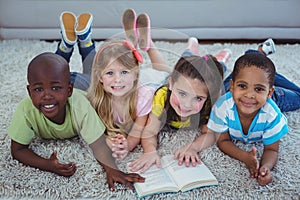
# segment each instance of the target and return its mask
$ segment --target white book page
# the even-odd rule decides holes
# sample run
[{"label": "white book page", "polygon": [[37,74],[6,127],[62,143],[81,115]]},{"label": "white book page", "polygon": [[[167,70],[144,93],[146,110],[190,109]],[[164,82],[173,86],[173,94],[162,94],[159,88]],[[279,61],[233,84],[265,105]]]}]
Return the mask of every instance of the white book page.
[{"label": "white book page", "polygon": [[162,191],[177,191],[178,188],[176,184],[169,175],[164,168],[165,167],[159,168],[155,165],[152,165],[145,173],[136,172],[146,179],[144,183],[135,183],[136,188],[144,193],[146,193],[150,192],[150,193]]},{"label": "white book page", "polygon": [[173,156],[169,156],[166,158],[170,160],[168,162],[172,164],[168,166],[168,170],[171,175],[178,186],[179,188],[183,188],[185,185],[189,185],[190,187],[194,187],[196,186],[195,182],[199,182],[199,186],[214,184],[216,181],[214,176],[210,171],[204,164],[205,163],[197,164],[194,168],[193,166],[187,167],[183,164],[182,166],[179,166],[177,161],[173,162],[170,161],[173,160]]}]

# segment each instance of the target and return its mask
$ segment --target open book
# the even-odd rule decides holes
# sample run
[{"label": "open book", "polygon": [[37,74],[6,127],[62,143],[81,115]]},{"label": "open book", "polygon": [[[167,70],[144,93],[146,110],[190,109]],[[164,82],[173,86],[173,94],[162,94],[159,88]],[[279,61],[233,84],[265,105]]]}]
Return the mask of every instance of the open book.
[{"label": "open book", "polygon": [[218,182],[215,176],[214,176],[203,162],[194,167],[193,166],[187,167],[185,165],[179,166],[177,160],[174,160],[172,155],[168,155],[161,158],[162,167],[160,168],[156,167],[156,165],[152,165],[147,171],[142,174],[138,172],[141,176],[145,177],[145,183],[133,183],[136,190],[138,197],[142,197],[153,194],[157,193],[166,192],[176,192],[180,191],[184,192],[195,188],[214,185],[218,185]]}]

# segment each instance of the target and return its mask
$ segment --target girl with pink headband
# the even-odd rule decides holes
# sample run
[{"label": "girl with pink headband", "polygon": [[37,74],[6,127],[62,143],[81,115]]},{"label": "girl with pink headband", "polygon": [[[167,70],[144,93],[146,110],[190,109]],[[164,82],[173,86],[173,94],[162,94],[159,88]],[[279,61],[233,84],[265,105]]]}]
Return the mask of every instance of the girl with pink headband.
[{"label": "girl with pink headband", "polygon": [[139,84],[140,64],[143,59],[141,53],[136,50],[132,43],[121,39],[113,39],[103,43],[95,57],[92,69],[91,80],[91,84],[86,95],[106,127],[107,139],[108,146],[113,150],[123,144],[125,140],[127,145],[121,147],[122,151],[117,154],[112,155],[118,159],[121,159],[125,157],[127,153],[137,146],[140,142],[141,133],[146,123],[148,113],[151,111],[152,100],[155,88]]},{"label": "girl with pink headband", "polygon": [[[113,157],[119,159],[123,159],[129,151],[133,150],[140,142],[142,130],[146,124],[149,112],[151,112],[153,96],[157,86],[153,87],[146,83],[140,80],[140,65],[143,61],[143,55],[137,50],[138,46],[148,54],[153,68],[158,70],[170,72],[171,70],[152,41],[150,31],[150,20],[147,14],[143,13],[136,17],[135,13],[131,8],[124,12],[122,20],[127,40],[119,39],[112,39],[104,42],[96,54],[93,62],[91,76],[91,83],[87,93],[88,98],[106,127],[107,137],[107,143],[113,152]],[[164,73],[162,80],[165,81],[168,73]],[[154,80],[152,85],[160,85]],[[130,27],[138,27],[131,31]]]},{"label": "girl with pink headband", "polygon": [[[150,31],[150,20],[147,14],[141,14],[136,18],[135,12],[130,12],[128,16],[128,10],[124,12],[122,20],[127,39],[111,39],[102,43],[97,53],[95,50],[95,43],[91,38],[91,31],[93,16],[89,13],[80,14],[77,18],[72,12],[65,11],[61,14],[60,19],[62,35],[62,39],[58,45],[56,53],[62,56],[69,62],[76,42],[79,48],[79,52],[82,57],[83,67],[83,73],[71,72],[71,82],[74,83],[74,87],[87,91],[87,97],[106,127],[106,143],[113,151],[113,157],[120,159],[124,158],[128,153],[140,143],[141,134],[147,120],[148,115],[151,110],[151,106],[154,92],[156,88],[160,83],[154,82],[154,86],[147,82],[140,81],[140,65],[143,61],[143,56],[137,49],[138,47],[147,53],[151,61],[152,66],[161,77],[161,81],[165,81],[166,77],[171,70],[152,41]],[[113,183],[118,182],[127,185],[135,181],[142,181],[143,179],[136,174],[125,174],[117,169],[113,169],[103,163],[103,166],[107,173],[107,181],[111,190],[114,189]],[[130,35],[129,27],[139,27],[134,29],[135,36]],[[167,72],[158,72],[158,70]],[[136,41],[135,44],[132,39]]]}]

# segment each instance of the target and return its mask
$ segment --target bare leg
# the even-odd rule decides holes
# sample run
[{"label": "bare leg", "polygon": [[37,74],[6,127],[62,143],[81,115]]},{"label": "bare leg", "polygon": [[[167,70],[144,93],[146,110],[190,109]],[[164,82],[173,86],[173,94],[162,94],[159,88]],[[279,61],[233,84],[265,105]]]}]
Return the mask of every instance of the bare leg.
[{"label": "bare leg", "polygon": [[151,30],[150,20],[149,16],[145,13],[140,14],[136,19],[136,14],[134,10],[132,9],[127,9],[123,14],[122,18],[123,28],[124,28],[127,39],[128,40],[132,42],[135,46],[139,45],[140,49],[146,52],[147,52],[148,55],[151,61],[153,69],[160,71],[164,71],[170,73],[172,72],[172,69],[165,60],[160,52],[155,46],[151,38],[150,28]]},{"label": "bare leg", "polygon": [[139,35],[139,45],[140,49],[146,52],[147,52],[152,64],[153,69],[160,71],[164,71],[170,73],[172,72],[172,69],[165,60],[160,52],[156,47],[153,42],[151,36],[151,32],[150,17],[145,13],[141,13],[137,18],[136,25]]},{"label": "bare leg", "polygon": [[231,50],[227,49],[225,49],[219,52],[215,55],[214,56],[219,62],[223,62],[225,64],[227,63],[232,54]]},{"label": "bare leg", "polygon": [[188,50],[192,51],[194,55],[199,55],[199,51],[198,46],[199,46],[197,38],[193,37],[192,37],[188,39],[187,47],[187,51]]},{"label": "bare leg", "polygon": [[151,39],[151,44],[149,50],[147,52],[152,64],[152,66],[155,70],[164,71],[170,73],[172,72],[172,69],[163,57],[160,51],[157,49],[152,40]]}]

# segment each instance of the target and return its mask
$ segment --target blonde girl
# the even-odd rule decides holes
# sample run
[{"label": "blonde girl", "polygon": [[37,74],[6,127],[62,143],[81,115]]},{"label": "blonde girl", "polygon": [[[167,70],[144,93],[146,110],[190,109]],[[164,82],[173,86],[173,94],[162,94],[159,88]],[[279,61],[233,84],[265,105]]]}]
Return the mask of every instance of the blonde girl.
[{"label": "blonde girl", "polygon": [[148,72],[155,73],[160,76],[160,80],[164,81],[171,71],[170,68],[152,41],[150,31],[150,18],[145,12],[137,16],[133,9],[126,9],[122,17],[122,21],[127,40],[115,39],[105,42],[101,47],[95,57],[92,68],[91,83],[87,96],[91,103],[106,126],[107,130],[107,143],[113,152],[113,158],[122,159],[134,148],[140,143],[141,134],[145,125],[152,106],[152,101],[155,90],[160,83],[156,77],[155,84],[151,78],[139,80],[140,72],[140,65],[143,59],[137,48],[139,47],[148,54],[153,68],[157,69],[152,71],[144,70],[144,77],[154,76]]},{"label": "blonde girl", "polygon": [[[142,56],[129,41],[120,39],[114,39],[104,43],[99,50],[95,57],[92,69],[91,80],[91,85],[88,91],[87,96],[93,106],[106,127],[107,131],[107,143],[114,153],[113,156],[118,159],[124,158],[127,154],[130,151],[140,143],[141,134],[147,120],[148,115],[151,110],[153,96],[155,88],[139,84],[139,78],[140,70],[139,66],[142,61]],[[154,56],[157,49],[153,48],[147,51],[154,51]]]},{"label": "blonde girl", "polygon": [[[111,40],[103,44],[95,57],[92,69],[91,80],[91,84],[87,94],[88,98],[106,127],[108,137],[106,142],[111,149],[113,146],[112,138],[119,134],[126,136],[131,128],[131,133],[129,137],[129,148],[132,149],[139,140],[141,131],[147,119],[147,110],[137,109],[137,103],[142,97],[145,102],[145,105],[152,100],[152,94],[150,88],[144,87],[138,89],[139,67],[139,63],[143,60],[141,55],[127,40]],[[143,88],[151,92],[144,92]]]}]

